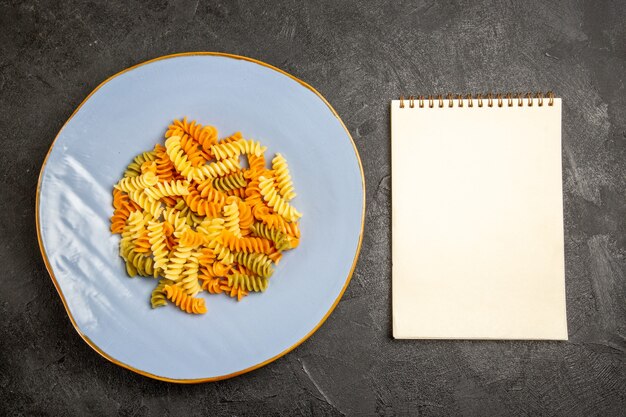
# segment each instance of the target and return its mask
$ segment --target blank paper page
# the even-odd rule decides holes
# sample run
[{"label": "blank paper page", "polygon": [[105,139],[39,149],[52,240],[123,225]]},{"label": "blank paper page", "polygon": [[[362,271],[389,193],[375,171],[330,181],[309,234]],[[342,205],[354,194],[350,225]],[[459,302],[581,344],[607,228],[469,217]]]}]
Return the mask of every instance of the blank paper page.
[{"label": "blank paper page", "polygon": [[494,339],[567,339],[565,299],[561,153],[561,99],[555,99],[551,107],[545,98],[541,107],[535,98],[531,107],[525,99],[522,107],[515,100],[512,108],[507,105],[488,107],[486,99],[479,108],[475,99],[471,108],[465,99],[461,108],[455,99],[453,107],[435,105],[410,108],[407,100],[403,109],[397,99],[392,102],[392,275],[393,331],[394,338]]}]

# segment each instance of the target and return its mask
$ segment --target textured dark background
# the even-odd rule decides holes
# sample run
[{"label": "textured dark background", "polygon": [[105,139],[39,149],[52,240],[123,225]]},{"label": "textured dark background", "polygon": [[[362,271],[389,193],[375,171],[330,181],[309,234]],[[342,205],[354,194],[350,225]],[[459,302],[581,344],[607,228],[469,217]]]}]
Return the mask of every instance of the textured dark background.
[{"label": "textured dark background", "polygon": [[[107,416],[216,415],[508,415],[618,416],[626,410],[626,115],[624,81],[626,58],[626,4],[622,1],[409,1],[364,2],[353,1],[217,2],[147,0],[143,2],[1,1],[0,6],[0,125],[2,129],[0,161],[0,271],[0,415]],[[260,370],[226,381],[184,387],[147,379],[107,362],[83,342],[72,327],[40,257],[34,223],[35,192],[39,168],[54,137],[76,106],[105,78],[133,64],[165,54],[199,50],[228,52],[253,57],[282,68],[316,87],[338,111],[353,136],[363,160],[367,186],[367,215],[363,248],[352,282],[334,313],[316,334],[293,352]],[[389,100],[403,94],[502,91],[545,91],[552,88],[564,99],[563,140],[566,269],[569,342],[393,341],[390,336],[390,199]]]}]

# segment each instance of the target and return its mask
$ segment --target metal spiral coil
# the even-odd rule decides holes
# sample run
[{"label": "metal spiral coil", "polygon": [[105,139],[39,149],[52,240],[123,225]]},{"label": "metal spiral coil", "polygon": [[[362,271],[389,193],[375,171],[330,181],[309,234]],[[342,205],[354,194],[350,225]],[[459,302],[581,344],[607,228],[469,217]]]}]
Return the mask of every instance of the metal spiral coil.
[{"label": "metal spiral coil", "polygon": [[[454,94],[448,93],[445,97],[440,94],[436,96],[431,95],[425,96],[421,95],[417,96],[408,96],[408,108],[414,108],[416,107],[423,108],[427,106],[432,109],[436,105],[440,108],[445,107],[446,100],[448,107],[454,107],[456,99],[456,107],[463,107],[465,98],[468,107],[474,107],[475,103],[478,107],[482,107],[486,104],[489,108],[495,105],[499,107],[514,107],[516,102],[518,107],[524,106],[526,101],[526,107],[532,107],[534,103],[533,99],[537,99],[537,105],[541,108],[544,104],[544,95],[541,91],[534,94],[530,92],[525,94],[508,92],[504,94],[500,93],[494,94],[489,92],[484,96],[480,93],[473,95],[468,93],[464,98],[462,94]],[[553,105],[555,96],[552,91],[548,91],[545,95],[548,107]],[[404,96],[400,96],[400,108],[406,108]]]}]

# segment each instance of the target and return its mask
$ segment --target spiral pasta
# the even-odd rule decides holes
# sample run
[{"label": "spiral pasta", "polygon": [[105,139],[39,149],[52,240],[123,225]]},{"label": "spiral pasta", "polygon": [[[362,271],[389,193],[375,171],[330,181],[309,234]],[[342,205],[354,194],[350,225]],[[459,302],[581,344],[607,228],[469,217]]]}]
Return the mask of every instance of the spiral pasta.
[{"label": "spiral pasta", "polygon": [[180,235],[179,244],[185,246],[196,248],[206,243],[208,240],[205,234],[201,233],[195,231],[190,228],[186,228]]},{"label": "spiral pasta", "polygon": [[194,252],[187,260],[184,265],[180,283],[180,286],[187,295],[194,296],[202,290],[198,280],[198,269],[199,271],[198,253]]},{"label": "spiral pasta", "polygon": [[265,147],[260,142],[244,138],[240,131],[219,140],[217,128],[185,119],[172,121],[165,134],[165,144],[155,144],[154,149],[137,155],[126,169],[123,176],[113,187],[113,212],[111,218],[111,233],[120,234],[119,251],[128,275],[158,278],[150,295],[150,304],[154,309],[171,303],[188,313],[203,314],[207,311],[204,299],[195,297],[205,291],[209,294],[224,294],[241,302],[249,293],[263,292],[268,288],[270,277],[285,251],[295,248],[301,239],[298,221],[302,215],[289,202],[296,196],[288,164],[283,155],[277,153],[271,160],[271,169],[266,166]]},{"label": "spiral pasta", "polygon": [[151,214],[153,218],[159,218],[163,210],[162,204],[157,200],[152,198],[143,190],[136,190],[129,193],[129,197],[140,207],[145,211]]},{"label": "spiral pasta", "polygon": [[173,285],[165,285],[164,290],[166,297],[179,308],[184,311],[191,314],[204,314],[207,310],[204,299],[200,298],[195,298],[186,294],[180,287]]},{"label": "spiral pasta", "polygon": [[156,163],[153,159],[149,161],[145,161],[145,162],[141,164],[140,168],[141,174],[146,174],[144,173],[150,172],[155,175],[156,175]]},{"label": "spiral pasta", "polygon": [[237,252],[234,258],[237,262],[243,265],[250,270],[261,277],[268,278],[272,275],[273,271],[272,266],[271,267],[272,261],[266,255],[258,253],[251,253]]},{"label": "spiral pasta", "polygon": [[223,176],[237,171],[241,169],[239,162],[237,158],[233,157],[233,158],[224,159],[220,161],[216,161],[199,167],[193,172],[193,179],[199,182],[204,180],[207,178],[213,178]]},{"label": "spiral pasta", "polygon": [[152,220],[150,220],[147,225],[148,235],[154,262],[154,268],[158,271],[163,271],[166,265],[169,254],[166,241],[164,222],[159,222]]},{"label": "spiral pasta", "polygon": [[143,214],[138,211],[134,211],[129,216],[121,234],[120,247],[119,254],[125,260],[127,260],[129,254],[135,245],[135,240],[142,235],[141,234],[145,225],[145,220]]},{"label": "spiral pasta", "polygon": [[181,148],[185,153],[190,163],[194,168],[205,163],[206,161],[205,155],[199,146],[199,143],[192,138],[187,134],[183,134],[180,139],[180,144]]},{"label": "spiral pasta", "polygon": [[160,144],[156,144],[154,149],[155,155],[156,173],[160,181],[169,181],[174,179],[178,174],[171,160],[167,154],[166,148]]},{"label": "spiral pasta", "polygon": [[253,217],[251,209],[243,200],[239,199],[237,202],[239,213],[239,227],[242,235],[246,236],[250,234],[250,228],[254,221],[254,217]]},{"label": "spiral pasta", "polygon": [[256,237],[251,237],[239,238],[233,234],[227,231],[225,231],[221,234],[219,242],[233,252],[258,253],[263,253],[268,255],[276,252],[273,242],[267,239]]},{"label": "spiral pasta", "polygon": [[164,289],[165,285],[172,285],[173,283],[172,281],[162,278],[157,285],[153,290],[151,294],[151,305],[153,309],[155,308],[162,307],[167,305],[166,296]]},{"label": "spiral pasta", "polygon": [[269,284],[269,279],[261,277],[251,275],[247,275],[236,273],[228,276],[228,285],[233,288],[243,288],[247,290],[247,291],[264,292],[267,288]]},{"label": "spiral pasta", "polygon": [[188,122],[186,116],[182,121],[176,120],[170,125],[166,133],[165,137],[168,138],[175,135],[181,137],[181,133],[185,133],[198,142],[205,151],[209,151],[211,146],[217,143],[217,137],[218,133],[216,128],[212,126],[204,126],[196,122],[195,120]]},{"label": "spiral pasta", "polygon": [[266,147],[261,145],[260,142],[252,140],[241,139],[236,141],[231,141],[221,142],[211,147],[211,154],[218,160],[229,158],[237,157],[242,154],[259,156],[266,151]]},{"label": "spiral pasta", "polygon": [[177,231],[182,231],[185,227],[187,225],[187,221],[186,216],[182,215],[181,211],[175,208],[169,208],[169,207],[164,210],[164,221],[173,229],[172,232]]},{"label": "spiral pasta", "polygon": [[135,252],[144,254],[148,254],[151,250],[151,245],[149,239],[147,230],[142,230],[135,239],[134,244],[134,248]]},{"label": "spiral pasta", "polygon": [[163,276],[168,279],[177,282],[182,278],[183,269],[185,264],[192,255],[194,255],[194,249],[193,247],[181,245],[179,244],[174,251],[170,257],[165,268]]},{"label": "spiral pasta", "polygon": [[242,236],[239,224],[239,210],[238,206],[237,201],[233,201],[223,207],[223,214],[225,222],[224,225],[225,230],[235,235],[236,237],[241,238]]},{"label": "spiral pasta", "polygon": [[280,195],[287,201],[293,199],[296,195],[289,171],[287,162],[283,156],[279,152],[272,160],[272,170],[274,171],[276,180],[276,186]]},{"label": "spiral pasta", "polygon": [[235,258],[229,249],[216,241],[213,241],[207,246],[212,250],[214,255],[217,260],[225,265],[229,265],[233,263]]},{"label": "spiral pasta", "polygon": [[142,173],[141,168],[142,164],[148,161],[153,161],[157,155],[152,151],[147,151],[149,152],[144,152],[136,156],[126,169],[123,177],[134,177],[139,175]]},{"label": "spiral pasta", "polygon": [[209,201],[219,205],[223,205],[228,195],[224,192],[217,190],[213,187],[213,178],[208,179],[198,184],[197,189],[201,197]]},{"label": "spiral pasta", "polygon": [[146,277],[152,276],[154,275],[153,260],[152,258],[141,253],[136,252],[134,249],[131,249],[127,255],[126,265],[127,271],[130,270],[135,272],[135,274],[128,274],[132,276],[139,274],[138,275]]},{"label": "spiral pasta", "polygon": [[214,241],[221,235],[224,230],[225,226],[225,220],[222,218],[214,218],[212,219],[208,219],[204,221],[197,227],[197,231],[205,235],[208,242]]},{"label": "spiral pasta", "polygon": [[113,203],[114,211],[111,219],[111,232],[115,234],[120,234],[122,233],[127,220],[129,217],[131,212],[136,211],[141,208],[130,200],[127,193],[125,193],[118,189],[113,189]]},{"label": "spiral pasta", "polygon": [[251,226],[251,230],[254,235],[268,239],[274,243],[276,247],[276,249],[280,251],[288,249],[290,247],[290,243],[288,237],[283,233],[279,230],[269,227],[265,224],[261,223],[256,223]]},{"label": "spiral pasta", "polygon": [[202,288],[207,290],[211,294],[225,294],[240,301],[248,294],[247,290],[241,286],[237,288],[235,288],[229,285],[227,280],[223,278],[212,278],[208,280],[203,282]]},{"label": "spiral pasta", "polygon": [[175,169],[180,175],[189,179],[193,176],[194,168],[189,161],[187,156],[181,146],[180,136],[171,136],[165,141],[166,153],[172,162]]},{"label": "spiral pasta", "polygon": [[218,217],[220,214],[223,204],[215,203],[206,199],[202,198],[196,189],[191,188],[188,194],[183,197],[184,201],[191,210],[201,216]]},{"label": "spiral pasta", "polygon": [[155,200],[158,200],[164,197],[178,196],[189,195],[189,183],[186,181],[177,181],[173,180],[171,181],[158,183],[153,186],[144,189],[145,194]]},{"label": "spiral pasta", "polygon": [[259,185],[261,194],[269,206],[278,214],[285,218],[287,221],[292,222],[297,221],[301,216],[301,214],[283,198],[279,196],[274,186],[275,179],[271,178],[267,178],[263,176],[259,176]]},{"label": "spiral pasta", "polygon": [[212,182],[212,186],[215,190],[224,192],[241,188],[245,186],[247,182],[242,172],[238,172],[222,177],[214,178]]},{"label": "spiral pasta", "polygon": [[265,168],[266,162],[264,154],[258,155],[251,154],[247,155],[249,167],[249,170],[245,174],[249,175],[247,177],[252,179],[264,174],[267,169]]},{"label": "spiral pasta", "polygon": [[157,184],[158,180],[157,176],[153,172],[149,172],[136,176],[130,177],[126,177],[119,181],[114,187],[120,190],[129,193],[133,191],[140,190],[150,187]]}]

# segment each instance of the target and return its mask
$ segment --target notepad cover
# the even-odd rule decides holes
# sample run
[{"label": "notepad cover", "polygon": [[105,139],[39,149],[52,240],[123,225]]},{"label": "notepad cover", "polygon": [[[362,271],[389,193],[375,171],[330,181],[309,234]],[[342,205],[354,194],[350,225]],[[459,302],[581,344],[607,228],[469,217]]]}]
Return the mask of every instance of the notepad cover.
[{"label": "notepad cover", "polygon": [[393,337],[403,339],[567,339],[564,273],[564,249],[561,157],[561,100],[556,98],[551,106],[533,99],[533,106],[478,106],[465,100],[463,107],[433,106],[401,108],[398,99],[391,102],[392,144],[392,279]]}]

